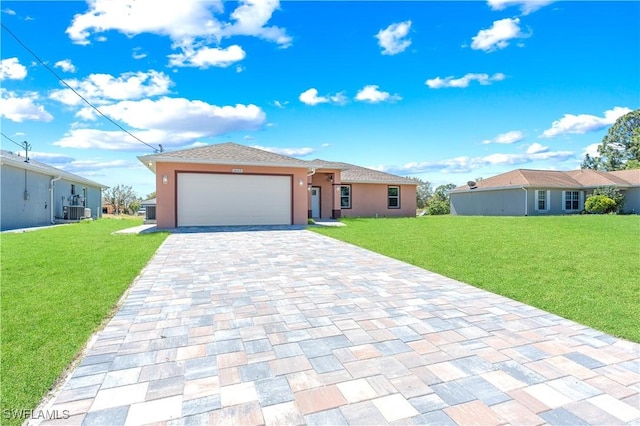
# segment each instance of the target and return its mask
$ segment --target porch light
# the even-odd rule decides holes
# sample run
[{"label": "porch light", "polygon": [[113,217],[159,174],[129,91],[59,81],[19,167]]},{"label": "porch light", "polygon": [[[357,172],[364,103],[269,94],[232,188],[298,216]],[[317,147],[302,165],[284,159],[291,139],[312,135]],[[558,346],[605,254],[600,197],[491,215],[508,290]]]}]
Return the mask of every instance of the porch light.
[{"label": "porch light", "polygon": [[299,187],[303,187],[304,183],[303,179],[301,177],[298,182],[299,186]]},{"label": "porch light", "polygon": [[162,176],[162,182],[163,184],[167,184],[168,182],[168,177],[166,174]]}]

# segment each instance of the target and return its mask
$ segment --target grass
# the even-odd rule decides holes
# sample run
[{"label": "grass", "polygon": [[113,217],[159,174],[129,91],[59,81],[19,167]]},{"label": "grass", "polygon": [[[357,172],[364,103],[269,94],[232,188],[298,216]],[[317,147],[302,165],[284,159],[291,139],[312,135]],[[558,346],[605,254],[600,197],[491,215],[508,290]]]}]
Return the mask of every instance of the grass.
[{"label": "grass", "polygon": [[348,242],[525,303],[625,339],[640,343],[640,216],[590,215],[547,217],[479,217],[439,216],[401,219],[343,219],[347,227],[313,227],[313,231]]},{"label": "grass", "polygon": [[[103,219],[17,234],[2,234],[1,239],[1,374],[1,410],[27,410],[35,407],[83,347],[91,335],[110,314],[121,296],[150,259],[167,235],[163,233],[136,235],[111,235],[113,231],[143,224],[141,219]],[[20,419],[14,419],[8,424],[21,424]]]}]

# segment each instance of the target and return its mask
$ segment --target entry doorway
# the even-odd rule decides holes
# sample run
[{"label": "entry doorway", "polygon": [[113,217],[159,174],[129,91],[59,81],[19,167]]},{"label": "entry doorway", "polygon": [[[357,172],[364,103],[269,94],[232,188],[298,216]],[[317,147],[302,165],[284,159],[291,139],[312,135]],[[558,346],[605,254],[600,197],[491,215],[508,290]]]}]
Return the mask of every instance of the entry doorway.
[{"label": "entry doorway", "polygon": [[311,187],[311,214],[312,218],[320,218],[320,194],[321,188],[319,187]]}]

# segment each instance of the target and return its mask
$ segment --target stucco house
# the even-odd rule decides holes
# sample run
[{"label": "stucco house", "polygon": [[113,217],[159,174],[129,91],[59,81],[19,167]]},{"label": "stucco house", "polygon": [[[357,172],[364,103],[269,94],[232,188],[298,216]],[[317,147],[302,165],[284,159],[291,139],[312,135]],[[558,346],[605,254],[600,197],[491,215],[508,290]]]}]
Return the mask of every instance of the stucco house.
[{"label": "stucco house", "polygon": [[23,157],[4,150],[0,150],[0,175],[1,191],[0,212],[0,229],[5,230],[34,227],[69,221],[74,221],[89,217],[94,218],[102,217],[101,202],[103,185],[85,178],[66,172],[41,162]]},{"label": "stucco house", "polygon": [[564,171],[518,169],[455,188],[450,193],[451,215],[519,216],[576,214],[583,211],[585,199],[592,193],[595,188],[606,186],[616,186],[625,196],[625,203],[622,209],[623,213],[640,213],[640,170],[629,170],[606,172],[587,169]]},{"label": "stucco house", "polygon": [[417,181],[344,163],[317,160],[307,161],[229,142],[201,147],[138,157],[156,176],[156,222],[159,229],[190,226],[202,226],[306,224],[309,218],[337,218],[349,216],[389,217],[394,216],[415,216]]}]

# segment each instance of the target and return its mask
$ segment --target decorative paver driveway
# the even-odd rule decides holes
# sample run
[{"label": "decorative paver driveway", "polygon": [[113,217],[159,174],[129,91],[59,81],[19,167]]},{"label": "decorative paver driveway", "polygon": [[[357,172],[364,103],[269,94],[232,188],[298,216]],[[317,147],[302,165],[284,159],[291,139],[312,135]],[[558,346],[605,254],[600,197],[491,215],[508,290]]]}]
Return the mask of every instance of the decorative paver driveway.
[{"label": "decorative paver driveway", "polygon": [[60,414],[66,411],[73,416],[59,421],[64,424],[291,424],[373,425],[388,424],[609,424],[640,423],[640,346],[610,336],[562,318],[357,247],[303,230],[244,231],[172,234],[132,286],[120,311],[94,338],[85,356],[47,408]]}]

